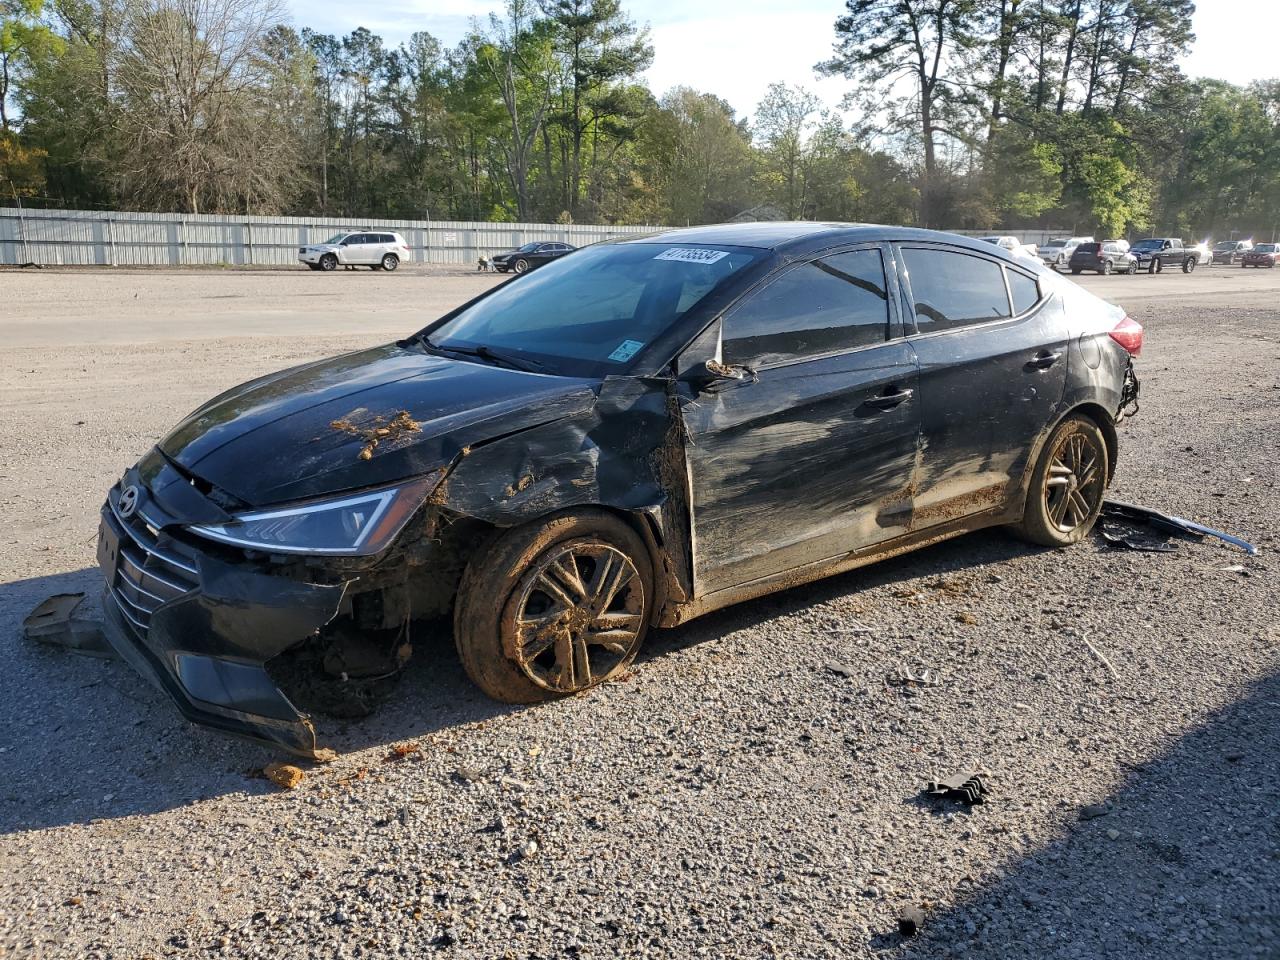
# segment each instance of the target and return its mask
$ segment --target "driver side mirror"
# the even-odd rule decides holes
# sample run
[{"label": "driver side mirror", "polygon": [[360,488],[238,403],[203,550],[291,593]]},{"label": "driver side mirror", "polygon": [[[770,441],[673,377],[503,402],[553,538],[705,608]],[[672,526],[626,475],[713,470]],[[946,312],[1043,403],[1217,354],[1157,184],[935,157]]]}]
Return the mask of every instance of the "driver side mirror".
[{"label": "driver side mirror", "polygon": [[713,359],[707,359],[702,364],[687,370],[681,378],[697,392],[706,392],[714,390],[720,385],[744,381],[754,382],[758,379],[754,371],[745,366],[722,363]]}]

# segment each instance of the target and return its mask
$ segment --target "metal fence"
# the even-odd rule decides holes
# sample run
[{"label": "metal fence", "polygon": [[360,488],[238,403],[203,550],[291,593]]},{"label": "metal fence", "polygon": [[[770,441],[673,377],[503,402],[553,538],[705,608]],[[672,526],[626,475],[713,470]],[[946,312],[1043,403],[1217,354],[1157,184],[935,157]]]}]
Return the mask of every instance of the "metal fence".
[{"label": "metal fence", "polygon": [[[579,246],[618,236],[643,234],[659,228],[647,226],[625,226],[285,217],[250,217],[90,211],[38,210],[0,207],[0,264],[93,265],[295,265],[298,247],[324,240],[339,232],[364,229],[394,231],[403,235],[411,248],[411,260],[439,264],[473,265],[479,256],[501,252],[533,240],[556,240]],[[1051,236],[1070,236],[1070,231],[1014,231],[1024,243],[1043,243]],[[956,231],[971,236],[989,235],[1000,231]]]},{"label": "metal fence", "polygon": [[368,229],[399,232],[410,246],[412,261],[444,264],[473,265],[479,256],[496,253],[535,240],[556,240],[579,246],[622,235],[634,235],[654,231],[654,227],[286,217],[242,217],[148,213],[32,210],[0,207],[0,264],[38,263],[48,265],[295,265],[299,247],[324,240],[339,232]]}]

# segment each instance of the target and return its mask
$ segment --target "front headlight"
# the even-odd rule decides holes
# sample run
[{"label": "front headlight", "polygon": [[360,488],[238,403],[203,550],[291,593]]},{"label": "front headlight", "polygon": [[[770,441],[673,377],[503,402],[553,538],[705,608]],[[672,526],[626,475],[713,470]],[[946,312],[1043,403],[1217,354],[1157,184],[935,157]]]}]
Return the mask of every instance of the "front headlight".
[{"label": "front headlight", "polygon": [[424,477],[392,487],[382,488],[287,507],[236,514],[231,522],[214,525],[193,525],[188,529],[202,536],[231,545],[274,553],[368,556],[378,553],[391,543],[442,477],[444,471],[437,471]]}]

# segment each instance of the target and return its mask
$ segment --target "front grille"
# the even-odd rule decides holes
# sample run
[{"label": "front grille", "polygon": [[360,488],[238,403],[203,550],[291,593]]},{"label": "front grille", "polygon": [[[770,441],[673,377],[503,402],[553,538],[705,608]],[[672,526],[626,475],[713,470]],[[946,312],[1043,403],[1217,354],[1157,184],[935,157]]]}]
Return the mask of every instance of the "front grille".
[{"label": "front grille", "polygon": [[198,586],[198,570],[193,558],[181,555],[168,546],[160,547],[155,526],[147,522],[143,509],[126,519],[109,497],[102,521],[110,525],[119,540],[119,558],[109,591],[124,618],[145,638],[154,612],[162,605],[189,593]]}]

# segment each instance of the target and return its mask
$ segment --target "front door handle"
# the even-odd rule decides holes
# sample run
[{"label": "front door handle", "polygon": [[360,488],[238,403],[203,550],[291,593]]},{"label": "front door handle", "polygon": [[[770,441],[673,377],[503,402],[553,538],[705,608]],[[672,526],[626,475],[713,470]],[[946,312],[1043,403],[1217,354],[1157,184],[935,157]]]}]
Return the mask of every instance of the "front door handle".
[{"label": "front door handle", "polygon": [[892,387],[883,394],[865,399],[864,404],[880,410],[891,410],[909,399],[913,394],[913,389],[901,389]]},{"label": "front door handle", "polygon": [[1060,352],[1042,351],[1034,356],[1027,364],[1028,368],[1035,369],[1046,369],[1050,367],[1060,359],[1062,355]]}]

